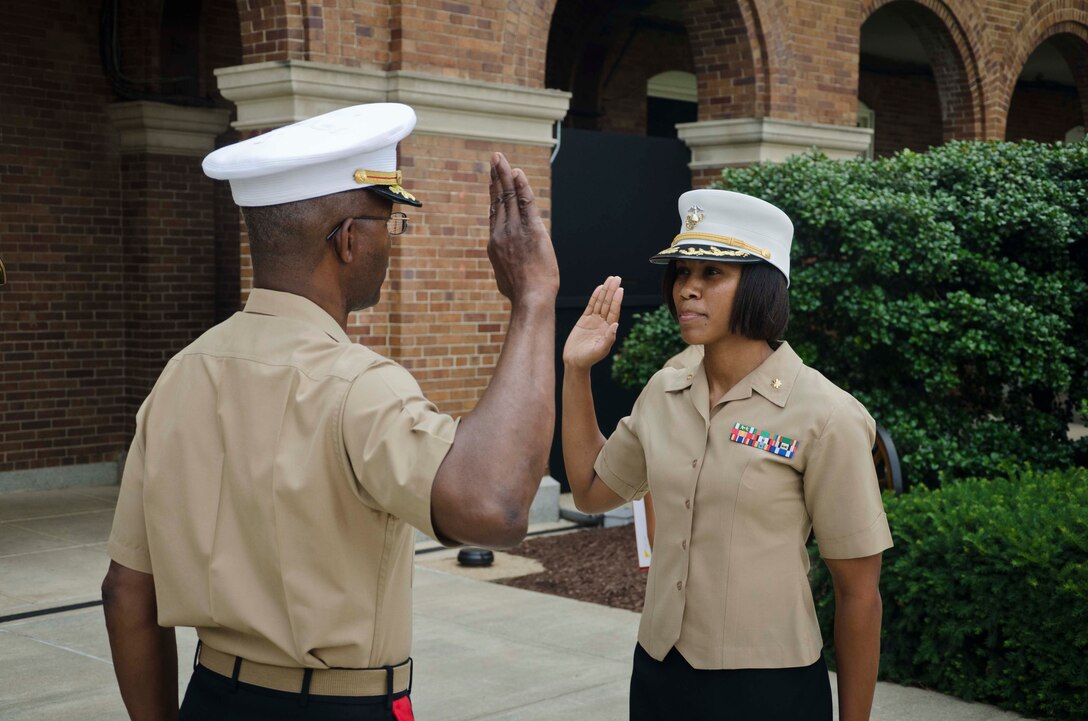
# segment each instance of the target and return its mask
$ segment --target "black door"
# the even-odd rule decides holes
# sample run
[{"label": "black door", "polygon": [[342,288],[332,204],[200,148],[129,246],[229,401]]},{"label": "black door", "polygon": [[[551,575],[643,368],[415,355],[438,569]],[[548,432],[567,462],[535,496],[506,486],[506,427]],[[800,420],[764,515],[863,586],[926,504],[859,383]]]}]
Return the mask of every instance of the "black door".
[{"label": "black door", "polygon": [[[625,296],[615,351],[631,326],[633,314],[654,309],[661,304],[660,288],[661,266],[649,264],[648,258],[669,244],[680,228],[677,197],[691,187],[690,152],[684,142],[669,138],[635,136],[563,128],[558,152],[552,166],[552,235],[558,257],[561,285],[557,301],[556,346],[557,406],[560,410],[550,460],[550,473],[568,490],[562,459],[559,419],[561,415],[562,346],[595,287],[608,275],[622,276]],[[619,420],[628,414],[639,391],[620,388],[611,378],[610,357],[593,368],[592,377],[597,416],[603,434],[610,435]]]}]

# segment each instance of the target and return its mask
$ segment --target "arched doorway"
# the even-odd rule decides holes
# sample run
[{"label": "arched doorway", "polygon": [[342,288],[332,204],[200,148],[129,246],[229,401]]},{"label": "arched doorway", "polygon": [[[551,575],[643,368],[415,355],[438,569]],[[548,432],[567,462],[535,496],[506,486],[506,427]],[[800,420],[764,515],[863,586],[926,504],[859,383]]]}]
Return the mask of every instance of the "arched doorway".
[{"label": "arched doorway", "polygon": [[1085,100],[1078,85],[1088,84],[1088,44],[1072,34],[1057,34],[1039,44],[1023,65],[1012,96],[1006,127],[1006,139],[1011,140],[1029,139],[1045,142],[1065,141],[1072,142],[1084,138],[1085,112]]},{"label": "arched doorway", "polygon": [[974,90],[974,76],[961,48],[967,41],[962,37],[956,37],[946,21],[931,9],[911,0],[900,0],[884,5],[871,14],[861,27],[859,63],[859,99],[868,109],[867,117],[874,127],[872,156],[887,156],[905,148],[922,151],[950,139],[978,137],[979,101]]}]

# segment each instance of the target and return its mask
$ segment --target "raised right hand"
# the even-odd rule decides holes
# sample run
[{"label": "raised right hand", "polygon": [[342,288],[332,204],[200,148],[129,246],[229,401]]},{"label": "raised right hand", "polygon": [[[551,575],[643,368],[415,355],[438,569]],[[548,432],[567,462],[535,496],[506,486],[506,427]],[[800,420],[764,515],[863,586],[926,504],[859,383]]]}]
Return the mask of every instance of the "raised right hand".
[{"label": "raised right hand", "polygon": [[488,255],[494,270],[499,291],[514,303],[534,294],[550,296],[548,303],[553,304],[559,285],[558,266],[551,240],[535,202],[535,196],[522,169],[512,169],[502,153],[495,153],[491,160],[490,205],[490,240],[487,247]]},{"label": "raised right hand", "polygon": [[588,368],[606,357],[615,341],[624,290],[619,276],[609,276],[593,293],[584,312],[569,335],[563,350],[563,365],[574,368]]}]

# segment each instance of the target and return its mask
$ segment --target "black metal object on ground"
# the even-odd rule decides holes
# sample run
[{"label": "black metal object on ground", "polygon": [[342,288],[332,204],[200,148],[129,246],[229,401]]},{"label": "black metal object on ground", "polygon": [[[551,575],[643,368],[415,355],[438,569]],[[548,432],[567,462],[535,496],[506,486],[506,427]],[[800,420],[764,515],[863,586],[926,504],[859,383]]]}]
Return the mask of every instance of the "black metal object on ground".
[{"label": "black metal object on ground", "polygon": [[458,563],[463,566],[476,567],[484,567],[491,566],[494,561],[494,553],[486,549],[471,547],[467,547],[460,550],[457,557]]}]

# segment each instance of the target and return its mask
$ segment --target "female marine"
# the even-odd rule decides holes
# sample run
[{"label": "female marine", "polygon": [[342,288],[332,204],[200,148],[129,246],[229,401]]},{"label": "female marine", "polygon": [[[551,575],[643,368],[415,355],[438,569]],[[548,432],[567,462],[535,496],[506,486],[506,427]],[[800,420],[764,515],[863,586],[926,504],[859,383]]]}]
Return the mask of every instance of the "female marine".
[{"label": "female marine", "polygon": [[609,277],[594,293],[564,348],[562,439],[567,476],[580,510],[600,513],[652,492],[657,519],[653,557],[633,665],[630,705],[632,719],[730,719],[760,721],[831,720],[830,685],[809,583],[806,542],[812,532],[832,576],[836,603],[835,636],[841,721],[868,720],[878,666],[881,607],[878,583],[882,551],[892,545],[871,458],[875,423],[860,403],[805,364],[782,338],[788,319],[789,254],[794,226],[781,210],[757,198],[727,191],[693,190],[679,197],[680,231],[670,246],[650,259],[666,265],[662,292],[687,344],[703,346],[705,356],[687,368],[663,368],[647,384],[630,413],[607,440],[596,425],[589,368],[607,355],[615,338],[623,292],[619,277]]}]

